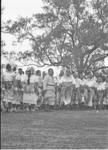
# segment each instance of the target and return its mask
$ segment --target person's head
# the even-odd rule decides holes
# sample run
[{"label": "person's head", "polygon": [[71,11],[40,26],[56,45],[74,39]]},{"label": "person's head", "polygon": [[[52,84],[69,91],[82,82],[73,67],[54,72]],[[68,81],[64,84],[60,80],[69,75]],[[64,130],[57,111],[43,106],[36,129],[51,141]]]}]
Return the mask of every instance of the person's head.
[{"label": "person's head", "polygon": [[27,71],[26,69],[25,74],[28,75],[28,70]]},{"label": "person's head", "polygon": [[74,78],[78,78],[78,73],[77,72],[73,72],[73,76]]},{"label": "person's head", "polygon": [[71,74],[70,69],[68,67],[66,70],[66,76],[70,76]]},{"label": "person's head", "polygon": [[19,67],[18,72],[21,76],[22,72],[22,69],[20,68]]},{"label": "person's head", "polygon": [[59,77],[62,77],[64,75],[64,71],[62,69],[59,74]]},{"label": "person's head", "polygon": [[84,78],[83,73],[80,73],[79,75],[80,79],[83,79]]},{"label": "person's head", "polygon": [[102,76],[98,76],[97,79],[98,84],[99,83],[103,81],[103,80]]},{"label": "person's head", "polygon": [[48,69],[48,74],[51,76],[55,75],[54,74],[54,72],[52,68]]},{"label": "person's head", "polygon": [[94,72],[94,76],[97,78],[99,75],[99,73],[98,72]]},{"label": "person's head", "polygon": [[36,73],[37,76],[41,76],[41,71],[39,70],[37,70]]},{"label": "person's head", "polygon": [[42,77],[44,78],[46,76],[46,72],[44,71],[43,70]]},{"label": "person's head", "polygon": [[11,65],[9,64],[6,65],[6,70],[9,72],[11,72]]},{"label": "person's head", "polygon": [[27,69],[25,72],[27,76],[29,73],[31,71]]},{"label": "person's head", "polygon": [[34,70],[33,66],[30,70],[30,71],[33,76],[34,72]]},{"label": "person's head", "polygon": [[13,68],[13,72],[16,72],[16,67],[14,66]]},{"label": "person's head", "polygon": [[93,76],[94,75],[90,72],[87,76],[87,78],[91,79]]}]

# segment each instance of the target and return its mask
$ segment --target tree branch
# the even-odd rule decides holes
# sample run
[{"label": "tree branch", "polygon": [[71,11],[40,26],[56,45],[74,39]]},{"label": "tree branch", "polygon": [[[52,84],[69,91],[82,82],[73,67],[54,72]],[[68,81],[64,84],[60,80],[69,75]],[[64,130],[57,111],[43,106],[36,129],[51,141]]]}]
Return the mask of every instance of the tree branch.
[{"label": "tree branch", "polygon": [[108,54],[106,54],[106,55],[98,58],[93,61],[88,65],[90,66],[87,66],[87,69],[89,69],[91,65],[99,61],[104,60],[107,56],[108,58]]},{"label": "tree branch", "polygon": [[100,67],[96,69],[93,71],[94,73],[99,70],[106,69],[108,69],[108,66],[103,66],[101,67]]}]

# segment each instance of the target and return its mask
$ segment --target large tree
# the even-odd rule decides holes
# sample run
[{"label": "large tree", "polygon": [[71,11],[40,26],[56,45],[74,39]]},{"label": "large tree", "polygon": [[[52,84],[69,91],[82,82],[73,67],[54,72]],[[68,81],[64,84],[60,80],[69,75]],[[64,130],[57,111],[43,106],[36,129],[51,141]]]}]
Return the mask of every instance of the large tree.
[{"label": "large tree", "polygon": [[[55,65],[53,66],[62,65],[69,65],[72,67],[76,67],[79,73],[83,72],[87,72],[87,70],[92,70],[94,71],[101,68],[104,68],[103,61],[108,55],[108,0],[89,0],[91,1],[85,0],[43,0],[44,3],[43,12],[38,14],[33,14],[32,18],[20,18],[14,22],[9,20],[5,26],[5,32],[8,32],[16,36],[19,42],[26,40],[29,40],[31,45],[32,51],[28,51],[23,54],[24,57],[28,56],[35,60],[40,65]],[[37,36],[36,33],[37,29],[44,31],[41,35]]]}]

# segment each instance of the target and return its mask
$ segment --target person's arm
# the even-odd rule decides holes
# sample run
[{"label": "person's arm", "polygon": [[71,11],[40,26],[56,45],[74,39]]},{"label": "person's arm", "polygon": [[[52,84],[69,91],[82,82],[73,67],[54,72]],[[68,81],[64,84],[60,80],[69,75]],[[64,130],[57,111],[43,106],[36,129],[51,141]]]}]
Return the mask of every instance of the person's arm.
[{"label": "person's arm", "polygon": [[88,88],[88,80],[86,78],[84,81],[84,87],[87,88]]},{"label": "person's arm", "polygon": [[48,76],[45,76],[43,83],[43,90],[47,90],[48,78]]},{"label": "person's arm", "polygon": [[35,92],[38,96],[39,95],[38,86],[38,82],[35,82],[34,86],[35,90]]},{"label": "person's arm", "polygon": [[76,83],[75,79],[72,75],[72,85],[75,85]]},{"label": "person's arm", "polygon": [[34,76],[34,80],[33,80],[35,87],[38,87],[38,80],[37,76]]},{"label": "person's arm", "polygon": [[42,90],[43,86],[43,80],[40,76],[39,78],[38,84],[39,88],[41,88]]},{"label": "person's arm", "polygon": [[23,89],[24,89],[27,83],[27,76],[25,75],[23,75],[21,80]]}]

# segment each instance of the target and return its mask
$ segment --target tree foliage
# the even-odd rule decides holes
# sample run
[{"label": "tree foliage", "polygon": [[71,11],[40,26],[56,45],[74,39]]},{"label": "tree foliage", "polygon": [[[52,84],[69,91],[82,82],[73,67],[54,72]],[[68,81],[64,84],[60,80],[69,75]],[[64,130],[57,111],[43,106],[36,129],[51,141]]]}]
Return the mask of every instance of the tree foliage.
[{"label": "tree foliage", "polygon": [[[44,4],[43,11],[42,13],[35,14],[30,18],[20,18],[15,21],[9,20],[5,25],[5,31],[15,35],[18,40],[18,42],[26,40],[29,40],[32,48],[32,52],[25,52],[25,58],[27,54],[28,55],[34,57],[40,65],[55,65],[53,66],[62,65],[68,65],[76,67],[79,73],[83,71],[84,73],[88,70],[96,70],[97,67],[102,67],[104,58],[108,56],[108,0],[90,0],[92,1],[84,0],[43,0]],[[42,35],[37,36],[36,33],[37,29],[44,31]],[[97,62],[101,62],[101,64]]]}]

